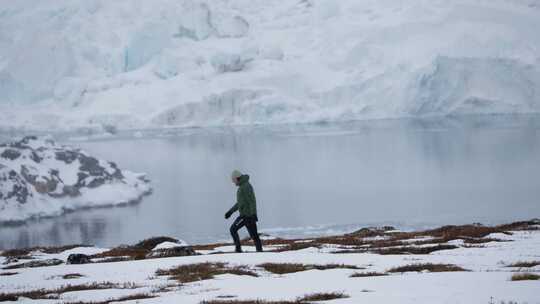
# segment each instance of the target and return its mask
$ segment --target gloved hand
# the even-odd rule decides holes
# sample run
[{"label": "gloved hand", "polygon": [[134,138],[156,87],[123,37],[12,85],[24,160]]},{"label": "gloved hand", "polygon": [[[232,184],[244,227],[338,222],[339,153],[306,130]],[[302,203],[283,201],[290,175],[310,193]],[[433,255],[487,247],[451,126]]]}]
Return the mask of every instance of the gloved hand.
[{"label": "gloved hand", "polygon": [[229,211],[225,213],[225,219],[227,219],[231,217],[232,213]]}]

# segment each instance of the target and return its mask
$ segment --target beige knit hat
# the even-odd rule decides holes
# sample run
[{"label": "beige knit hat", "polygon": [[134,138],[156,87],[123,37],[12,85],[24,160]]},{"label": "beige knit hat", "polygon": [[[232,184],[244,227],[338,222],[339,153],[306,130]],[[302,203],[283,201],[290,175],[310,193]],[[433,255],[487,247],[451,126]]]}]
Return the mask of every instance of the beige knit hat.
[{"label": "beige knit hat", "polygon": [[231,174],[231,179],[234,180],[240,177],[241,175],[242,177],[242,173],[238,170],[233,170]]}]

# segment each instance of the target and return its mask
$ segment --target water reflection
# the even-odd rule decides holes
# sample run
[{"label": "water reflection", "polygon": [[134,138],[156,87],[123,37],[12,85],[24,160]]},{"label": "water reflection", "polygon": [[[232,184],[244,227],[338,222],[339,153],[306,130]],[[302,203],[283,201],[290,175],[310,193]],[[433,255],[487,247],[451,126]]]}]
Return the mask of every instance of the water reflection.
[{"label": "water reflection", "polygon": [[122,208],[84,210],[53,219],[44,219],[16,227],[2,227],[0,231],[0,248],[21,247],[39,244],[89,243],[107,246],[132,242],[154,235],[171,235],[193,242],[207,242],[227,238],[227,223],[222,214],[233,204],[235,190],[227,176],[233,168],[246,169],[251,176],[259,200],[260,225],[264,231],[285,236],[296,236],[306,233],[322,234],[354,229],[360,225],[391,224],[408,227],[429,226],[451,223],[480,222],[495,223],[540,216],[540,118],[522,117],[479,117],[413,120],[377,121],[351,123],[221,129],[195,129],[146,132],[142,138],[135,138],[129,133],[110,139],[78,142],[62,141],[81,146],[97,156],[116,161],[122,167],[148,173],[153,182],[154,192],[140,204]]}]

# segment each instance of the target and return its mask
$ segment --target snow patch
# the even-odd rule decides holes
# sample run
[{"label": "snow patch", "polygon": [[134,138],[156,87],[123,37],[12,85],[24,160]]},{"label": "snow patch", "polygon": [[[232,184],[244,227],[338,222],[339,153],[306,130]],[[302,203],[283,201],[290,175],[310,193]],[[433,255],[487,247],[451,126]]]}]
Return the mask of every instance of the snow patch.
[{"label": "snow patch", "polygon": [[181,247],[185,247],[189,244],[182,240],[178,240],[180,241],[178,243],[172,242],[164,242],[160,243],[153,248],[152,251],[157,251],[157,250],[174,248]]}]

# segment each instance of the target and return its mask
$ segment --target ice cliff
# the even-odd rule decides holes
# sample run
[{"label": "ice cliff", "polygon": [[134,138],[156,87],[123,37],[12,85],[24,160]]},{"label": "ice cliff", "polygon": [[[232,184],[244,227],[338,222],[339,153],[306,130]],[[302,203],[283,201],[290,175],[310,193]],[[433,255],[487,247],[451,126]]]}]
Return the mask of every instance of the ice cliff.
[{"label": "ice cliff", "polygon": [[410,1],[368,0],[364,1],[294,0],[277,1],[257,0],[212,1],[170,0],[143,1],[67,0],[49,1],[22,0],[4,2],[0,8],[0,127],[57,130],[102,130],[111,125],[115,128],[151,128],[173,126],[290,123],[383,118],[480,114],[540,113],[540,4],[534,0],[414,0]]}]

